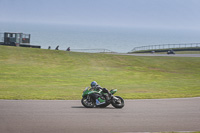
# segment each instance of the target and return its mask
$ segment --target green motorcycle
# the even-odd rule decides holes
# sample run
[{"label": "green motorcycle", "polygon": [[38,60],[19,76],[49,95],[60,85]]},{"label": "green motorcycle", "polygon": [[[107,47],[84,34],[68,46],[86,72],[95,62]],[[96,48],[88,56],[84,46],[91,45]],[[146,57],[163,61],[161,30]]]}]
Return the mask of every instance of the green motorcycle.
[{"label": "green motorcycle", "polygon": [[[82,98],[81,102],[84,107],[89,108],[100,107],[104,108],[108,106],[110,104],[112,104],[113,107],[118,108],[123,108],[124,106],[124,102],[123,98],[122,98],[119,96],[114,96],[113,93],[114,95],[117,91],[117,89],[111,90],[110,89],[110,94],[106,93],[105,93],[102,91],[95,91],[91,89],[88,87],[87,86],[83,92],[82,97]],[[102,100],[103,104],[97,105],[95,100],[92,96],[93,92],[94,93],[97,95],[99,95],[99,98],[98,98],[101,103]]]}]

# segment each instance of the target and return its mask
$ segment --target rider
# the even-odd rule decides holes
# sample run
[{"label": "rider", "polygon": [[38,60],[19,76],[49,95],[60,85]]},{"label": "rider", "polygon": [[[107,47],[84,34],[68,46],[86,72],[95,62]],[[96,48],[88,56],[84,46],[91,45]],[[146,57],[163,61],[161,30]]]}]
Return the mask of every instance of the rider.
[{"label": "rider", "polygon": [[[91,89],[93,89],[95,91],[100,92],[98,91],[103,91],[104,93],[108,93],[110,97],[110,92],[105,88],[103,88],[99,85],[98,84],[96,81],[92,81],[94,82],[91,82]],[[105,100],[104,100],[100,98],[98,93],[94,94],[96,93],[92,93],[92,96],[95,100],[96,98],[96,105],[100,105],[105,103]]]}]

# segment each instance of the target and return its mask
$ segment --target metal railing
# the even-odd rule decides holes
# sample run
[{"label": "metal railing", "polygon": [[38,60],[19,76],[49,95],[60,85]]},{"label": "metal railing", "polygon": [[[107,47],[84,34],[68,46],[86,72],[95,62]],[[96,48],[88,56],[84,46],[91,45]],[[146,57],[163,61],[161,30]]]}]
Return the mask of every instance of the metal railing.
[{"label": "metal railing", "polygon": [[80,52],[93,53],[116,53],[116,52],[106,49],[71,49],[71,51],[76,52]]},{"label": "metal railing", "polygon": [[135,47],[136,48],[132,49],[132,52],[146,50],[151,50],[166,49],[181,48],[191,48],[192,46],[192,48],[196,47],[200,47],[200,43],[187,43],[183,44],[168,44],[154,45],[145,46]]}]

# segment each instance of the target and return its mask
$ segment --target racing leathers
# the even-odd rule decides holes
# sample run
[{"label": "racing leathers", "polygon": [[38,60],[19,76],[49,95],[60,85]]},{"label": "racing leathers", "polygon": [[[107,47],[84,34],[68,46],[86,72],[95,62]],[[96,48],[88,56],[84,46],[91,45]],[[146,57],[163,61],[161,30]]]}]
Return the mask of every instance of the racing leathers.
[{"label": "racing leathers", "polygon": [[[94,100],[96,101],[96,105],[104,104],[105,102],[105,100],[103,100],[99,97],[102,96],[98,93],[92,93],[91,96],[93,99]],[[94,86],[90,89],[98,92],[100,92],[101,91],[105,93],[109,93],[108,94],[110,97],[110,92],[105,88],[103,88],[99,85],[95,85],[97,86]]]}]

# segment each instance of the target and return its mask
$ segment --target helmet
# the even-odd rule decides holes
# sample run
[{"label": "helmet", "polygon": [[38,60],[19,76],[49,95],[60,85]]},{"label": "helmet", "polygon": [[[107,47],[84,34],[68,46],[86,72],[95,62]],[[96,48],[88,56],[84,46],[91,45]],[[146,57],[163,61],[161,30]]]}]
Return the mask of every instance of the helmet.
[{"label": "helmet", "polygon": [[92,81],[94,82],[91,82],[91,87],[93,87],[97,85],[98,85],[96,81]]}]

